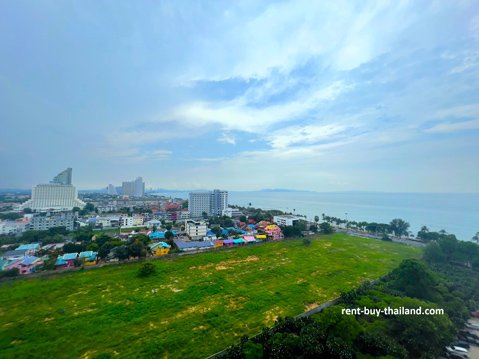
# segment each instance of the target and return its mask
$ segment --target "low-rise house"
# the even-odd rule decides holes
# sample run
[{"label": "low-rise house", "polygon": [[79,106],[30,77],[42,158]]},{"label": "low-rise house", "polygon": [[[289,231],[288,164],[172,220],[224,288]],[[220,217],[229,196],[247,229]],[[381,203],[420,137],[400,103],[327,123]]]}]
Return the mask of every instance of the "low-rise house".
[{"label": "low-rise house", "polygon": [[279,226],[275,225],[276,224],[272,224],[265,227],[264,232],[274,240],[279,240],[283,238],[283,234]]},{"label": "low-rise house", "polygon": [[27,250],[12,250],[5,252],[2,257],[2,258],[6,260],[13,261],[21,259],[26,256],[27,252]]},{"label": "low-rise house", "polygon": [[159,220],[154,219],[149,221],[148,221],[144,223],[146,227],[150,228],[157,227],[161,227],[161,221]]},{"label": "low-rise house", "polygon": [[97,252],[89,251],[79,252],[78,259],[82,260],[84,265],[86,266],[93,265],[97,264]]},{"label": "low-rise house", "polygon": [[265,240],[267,239],[267,235],[263,234],[258,234],[255,236],[257,240]]},{"label": "low-rise house", "polygon": [[161,241],[150,245],[150,249],[152,253],[152,255],[156,257],[165,255],[169,253],[171,246],[164,242]]},{"label": "low-rise house", "polygon": [[234,246],[234,240],[232,239],[225,239],[223,242],[223,246],[228,247],[230,247]]},{"label": "low-rise house", "polygon": [[75,261],[78,257],[78,253],[67,253],[62,256],[58,256],[55,265],[58,268],[65,268],[74,267],[75,265]]},{"label": "low-rise house", "polygon": [[36,253],[40,248],[40,244],[38,243],[33,243],[29,244],[23,244],[16,248],[16,250],[26,250],[26,254],[28,255],[32,255]]},{"label": "low-rise house", "polygon": [[43,259],[33,256],[26,256],[21,259],[17,260],[16,260],[6,265],[4,269],[9,270],[16,268],[19,270],[19,274],[23,275],[35,272],[43,263]]},{"label": "low-rise house", "polygon": [[0,271],[5,270],[5,268],[10,262],[11,261],[0,259]]},{"label": "low-rise house", "polygon": [[223,247],[224,243],[223,244],[224,240],[215,240],[213,241],[214,245],[214,248]]},{"label": "low-rise house", "polygon": [[174,242],[177,248],[182,251],[192,251],[197,250],[208,249],[214,247],[214,243],[211,241],[185,241],[178,239],[174,239]]},{"label": "low-rise house", "polygon": [[235,245],[244,245],[245,243],[245,241],[243,239],[239,238],[237,239],[233,239],[234,246]]},{"label": "low-rise house", "polygon": [[253,236],[244,236],[243,238],[246,243],[255,243],[256,241],[255,237]]}]

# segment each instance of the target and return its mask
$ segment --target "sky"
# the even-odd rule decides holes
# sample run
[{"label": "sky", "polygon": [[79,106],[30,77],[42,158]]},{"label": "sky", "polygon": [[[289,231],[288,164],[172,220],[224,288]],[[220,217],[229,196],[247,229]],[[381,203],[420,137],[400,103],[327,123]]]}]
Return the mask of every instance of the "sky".
[{"label": "sky", "polygon": [[266,1],[57,1],[0,1],[0,188],[26,188],[49,181],[64,168],[73,167],[73,183],[80,189],[104,187],[143,176],[147,188],[253,190],[267,188],[282,188],[318,191],[479,192],[479,5],[477,1]]}]

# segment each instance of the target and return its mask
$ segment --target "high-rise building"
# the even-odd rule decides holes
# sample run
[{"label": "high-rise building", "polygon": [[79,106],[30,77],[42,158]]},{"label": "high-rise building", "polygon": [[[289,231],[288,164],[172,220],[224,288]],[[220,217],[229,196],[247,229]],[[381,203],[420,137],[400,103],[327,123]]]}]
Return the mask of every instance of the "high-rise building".
[{"label": "high-rise building", "polygon": [[67,169],[56,176],[54,178],[49,184],[40,184],[32,188],[32,194],[31,199],[22,204],[20,208],[30,208],[35,211],[58,210],[71,210],[75,207],[83,208],[85,205],[84,201],[79,200],[76,188],[71,183],[72,173],[71,169]]},{"label": "high-rise building", "polygon": [[53,178],[53,180],[49,182],[53,184],[71,185],[72,183],[72,168],[67,168],[67,169],[63,171]]},{"label": "high-rise building", "polygon": [[110,195],[117,195],[117,191],[115,186],[113,184],[109,184],[106,189],[107,190],[107,194]]},{"label": "high-rise building", "polygon": [[142,179],[142,177],[137,177],[136,180],[130,181],[122,182],[122,195],[130,196],[135,197],[142,197],[144,196],[145,188],[145,184]]},{"label": "high-rise building", "polygon": [[189,195],[189,202],[188,204],[190,216],[192,218],[199,218],[205,213],[209,216],[218,216],[222,215],[222,211],[228,207],[228,192],[215,189],[216,190],[211,191],[201,192],[191,192]]}]

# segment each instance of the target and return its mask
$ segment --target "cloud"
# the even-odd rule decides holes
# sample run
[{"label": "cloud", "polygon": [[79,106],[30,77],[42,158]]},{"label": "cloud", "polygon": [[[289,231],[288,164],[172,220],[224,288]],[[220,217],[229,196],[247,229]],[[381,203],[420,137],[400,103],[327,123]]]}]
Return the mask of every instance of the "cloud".
[{"label": "cloud", "polygon": [[446,109],[439,110],[434,114],[434,118],[439,119],[446,119],[452,117],[460,118],[467,117],[479,117],[479,103],[475,103],[471,104],[458,106],[453,106]]},{"label": "cloud", "polygon": [[236,140],[235,137],[228,133],[223,133],[221,137],[217,140],[221,143],[234,145],[236,144]]},{"label": "cloud", "polygon": [[460,131],[471,130],[479,130],[479,119],[474,119],[476,120],[462,121],[463,122],[445,123],[437,124],[430,128],[425,130],[425,132],[434,133],[447,133]]},{"label": "cloud", "polygon": [[327,125],[319,125],[297,126],[290,126],[274,132],[267,138],[273,148],[284,149],[293,145],[298,145],[313,144],[323,140],[331,141],[333,136],[344,132],[346,128],[345,126],[336,124],[331,124]]},{"label": "cloud", "polygon": [[261,133],[267,130],[271,126],[279,123],[291,121],[308,114],[308,112],[314,109],[322,103],[333,101],[339,96],[351,89],[354,85],[345,83],[341,81],[336,81],[324,87],[305,90],[296,94],[294,99],[277,104],[269,105],[260,108],[254,107],[248,103],[247,98],[240,97],[231,101],[223,102],[194,102],[183,105],[174,110],[172,115],[178,122],[197,127],[216,124],[221,126],[224,130],[232,130]]}]

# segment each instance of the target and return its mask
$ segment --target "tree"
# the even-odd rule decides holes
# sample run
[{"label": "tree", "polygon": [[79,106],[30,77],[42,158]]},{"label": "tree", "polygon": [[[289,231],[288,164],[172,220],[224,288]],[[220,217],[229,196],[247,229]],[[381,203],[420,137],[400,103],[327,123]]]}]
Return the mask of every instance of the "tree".
[{"label": "tree", "polygon": [[94,205],[91,203],[89,202],[85,205],[84,210],[85,210],[89,212],[93,212],[95,209]]},{"label": "tree", "polygon": [[318,218],[320,217],[316,215],[314,218],[314,220],[316,223],[317,225],[318,223],[320,218]]},{"label": "tree", "polygon": [[114,246],[110,243],[106,242],[99,248],[98,253],[98,257],[102,259],[108,258],[107,257],[110,252],[110,251]]},{"label": "tree", "polygon": [[142,242],[145,246],[150,242],[150,238],[147,235],[143,234],[137,234],[133,236],[131,242],[132,243],[136,241],[138,241]]},{"label": "tree", "polygon": [[114,256],[120,260],[128,259],[129,257],[129,251],[127,246],[124,245],[114,248]]},{"label": "tree", "polygon": [[54,270],[56,268],[55,263],[56,263],[56,259],[52,257],[44,261],[44,262],[41,268],[43,270]]},{"label": "tree", "polygon": [[296,226],[285,226],[283,227],[282,228],[283,234],[285,238],[298,237],[299,237],[302,235],[301,230],[302,229]]},{"label": "tree", "polygon": [[23,211],[23,213],[27,214],[31,214],[33,212],[31,208],[24,208]]},{"label": "tree", "polygon": [[303,241],[303,245],[307,247],[311,245],[311,240],[308,238],[304,238]]},{"label": "tree", "polygon": [[171,241],[174,237],[174,233],[171,231],[169,230],[165,232],[165,238],[167,241]]},{"label": "tree", "polygon": [[84,247],[84,246],[80,244],[70,243],[66,243],[63,247],[64,254],[65,253],[77,253],[83,251]]},{"label": "tree", "polygon": [[203,219],[207,219],[208,217],[208,213],[206,212],[202,212],[202,215]]},{"label": "tree", "polygon": [[96,243],[91,243],[87,245],[86,248],[87,251],[94,251],[94,252],[98,251],[99,247],[100,246]]},{"label": "tree", "polygon": [[479,232],[475,232],[477,233],[472,237],[472,240],[477,242],[479,245]]},{"label": "tree", "polygon": [[216,226],[211,229],[211,231],[217,236],[215,237],[220,237],[222,232],[222,229],[218,226]]},{"label": "tree", "polygon": [[172,224],[170,223],[169,223],[168,224],[167,223],[165,227],[169,232],[172,228]]},{"label": "tree", "polygon": [[241,215],[243,216],[240,216],[239,220],[241,220],[239,221],[245,223],[247,221],[247,217],[245,215]]},{"label": "tree", "polygon": [[188,200],[185,200],[182,204],[182,208],[185,209],[189,208],[188,207],[188,202],[189,204]]},{"label": "tree", "polygon": [[326,222],[322,222],[319,226],[323,234],[330,234],[334,232],[333,228],[330,224]]},{"label": "tree", "polygon": [[82,211],[81,210],[81,208],[77,207],[73,207],[72,211],[75,213]]},{"label": "tree", "polygon": [[407,234],[407,231],[410,225],[409,224],[409,223],[401,219],[393,219],[390,223],[390,227],[391,229],[397,237],[401,237],[402,235]]},{"label": "tree", "polygon": [[18,213],[12,212],[8,212],[10,213],[0,213],[0,219],[5,220],[16,220],[23,217],[22,216],[22,215]]},{"label": "tree", "polygon": [[136,240],[128,246],[128,254],[133,257],[143,258],[146,257],[147,252],[145,246],[142,241],[138,240]]}]

